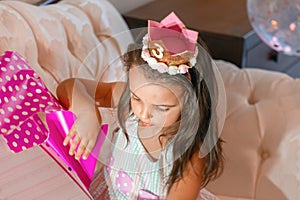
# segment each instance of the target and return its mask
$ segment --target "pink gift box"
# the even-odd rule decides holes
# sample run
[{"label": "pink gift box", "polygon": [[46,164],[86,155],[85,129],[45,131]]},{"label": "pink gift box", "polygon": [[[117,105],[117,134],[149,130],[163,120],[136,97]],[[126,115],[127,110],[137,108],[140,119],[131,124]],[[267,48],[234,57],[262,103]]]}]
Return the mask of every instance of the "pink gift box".
[{"label": "pink gift box", "polygon": [[[6,51],[0,58],[0,119],[0,132],[4,137],[9,147],[13,152],[17,153],[36,146],[44,149],[54,159],[59,163],[63,162],[67,166],[74,171],[87,189],[89,188],[95,168],[100,150],[108,129],[108,125],[102,125],[96,145],[87,160],[78,160],[68,154],[69,146],[63,146],[63,141],[66,135],[69,131],[76,118],[76,116],[71,111],[65,110],[63,108],[56,99],[49,91],[38,75],[31,69],[28,63],[22,56],[15,52]],[[40,118],[41,114],[45,116],[45,121]]]}]

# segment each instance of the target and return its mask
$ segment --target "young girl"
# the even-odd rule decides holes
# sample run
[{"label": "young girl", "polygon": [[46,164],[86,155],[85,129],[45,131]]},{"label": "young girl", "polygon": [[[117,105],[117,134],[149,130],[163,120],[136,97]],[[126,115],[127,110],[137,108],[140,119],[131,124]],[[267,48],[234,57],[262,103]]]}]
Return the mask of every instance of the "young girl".
[{"label": "young girl", "polygon": [[[106,150],[107,153],[103,161],[104,166],[96,174],[94,183],[100,183],[97,189],[98,193],[94,193],[95,198],[126,199],[214,199],[213,195],[203,189],[208,183],[219,175],[223,167],[221,142],[218,138],[223,125],[225,113],[225,95],[221,77],[207,52],[197,42],[197,32],[186,29],[183,24],[174,13],[172,13],[160,22],[149,21],[148,32],[143,39],[143,46],[133,45],[129,47],[128,52],[124,57],[127,74],[127,83],[96,83],[91,81],[75,79],[64,81],[58,88],[57,93],[62,103],[73,110],[79,116],[76,123],[65,140],[64,145],[71,141],[70,154],[79,159],[82,155],[86,159],[96,140],[101,117],[95,108],[95,105],[110,107],[117,105],[119,128],[110,136],[111,148]],[[95,92],[90,88],[96,88]],[[81,92],[75,92],[79,88]]]}]

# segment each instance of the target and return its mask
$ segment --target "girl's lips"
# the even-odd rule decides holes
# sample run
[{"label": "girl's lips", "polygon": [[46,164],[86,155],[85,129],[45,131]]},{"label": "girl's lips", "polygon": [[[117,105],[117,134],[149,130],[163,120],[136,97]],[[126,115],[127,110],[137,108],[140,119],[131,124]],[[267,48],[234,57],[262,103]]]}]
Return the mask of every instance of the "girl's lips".
[{"label": "girl's lips", "polygon": [[151,126],[151,124],[146,122],[140,121],[140,125],[143,126]]}]

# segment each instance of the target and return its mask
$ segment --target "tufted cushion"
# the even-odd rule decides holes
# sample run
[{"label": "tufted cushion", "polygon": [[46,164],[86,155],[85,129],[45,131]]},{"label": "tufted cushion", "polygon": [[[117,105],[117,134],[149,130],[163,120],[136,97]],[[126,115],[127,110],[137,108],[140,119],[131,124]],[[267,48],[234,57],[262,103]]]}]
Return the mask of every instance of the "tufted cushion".
[{"label": "tufted cushion", "polygon": [[[25,57],[40,76],[53,94],[59,82],[70,77],[78,77],[92,79],[100,79],[104,81],[112,81],[119,80],[122,75],[122,65],[120,57],[127,48],[128,44],[132,42],[131,34],[127,31],[128,27],[116,9],[107,0],[64,0],[59,3],[42,7],[35,6],[18,1],[0,1],[0,54],[9,50],[16,51]],[[91,199],[82,185],[78,184],[76,177],[72,177],[57,163],[41,148],[32,148],[17,154],[11,154],[2,136],[0,136],[0,199]]]},{"label": "tufted cushion", "polygon": [[286,199],[300,199],[300,118],[300,79],[294,79],[284,74],[256,69],[240,69],[232,64],[221,61],[216,61],[223,77],[226,90],[227,100],[227,115],[224,128],[221,136],[225,141],[224,147],[225,163],[225,171],[221,177],[209,185],[210,190],[217,194],[223,195],[223,199],[228,199],[224,196],[233,197],[237,197],[237,199],[277,200]]},{"label": "tufted cushion", "polygon": [[[227,116],[222,136],[224,140],[225,171],[221,177],[207,186],[211,191],[219,195],[223,200],[244,199],[266,200],[271,199],[300,199],[300,138],[300,80],[291,78],[283,74],[255,69],[240,70],[232,64],[221,61],[216,61],[223,76],[227,94]],[[69,77],[77,77],[99,79],[106,81],[119,80],[122,75],[120,56],[132,40],[130,33],[123,33],[128,28],[120,15],[107,0],[65,0],[59,3],[43,7],[37,7],[20,2],[0,1],[0,54],[7,50],[17,51],[24,56],[45,82],[49,89],[54,93],[58,83]]]},{"label": "tufted cushion", "polygon": [[[31,4],[36,5],[42,2],[47,2],[43,0],[18,0],[16,1],[20,1]],[[10,0],[1,0],[4,1],[12,1]]]},{"label": "tufted cushion", "polygon": [[40,7],[16,1],[0,1],[0,54],[7,50],[12,50],[18,52],[25,57],[45,82],[49,89],[54,93],[58,83],[67,78],[76,77],[98,79],[105,81],[110,81],[119,80],[122,75],[120,56],[127,49],[128,43],[132,42],[131,35],[126,31],[128,28],[118,11],[106,0],[65,0],[56,4]]}]

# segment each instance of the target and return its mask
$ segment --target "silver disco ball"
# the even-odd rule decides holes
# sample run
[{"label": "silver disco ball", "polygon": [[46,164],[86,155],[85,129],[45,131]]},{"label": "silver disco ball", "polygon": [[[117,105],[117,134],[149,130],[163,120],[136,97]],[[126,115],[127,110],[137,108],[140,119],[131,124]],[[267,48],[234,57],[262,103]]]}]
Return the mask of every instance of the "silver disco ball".
[{"label": "silver disco ball", "polygon": [[300,56],[300,0],[247,0],[247,9],[249,20],[254,30],[263,41],[267,44],[273,49],[279,52],[282,52],[288,55],[295,55]]}]

